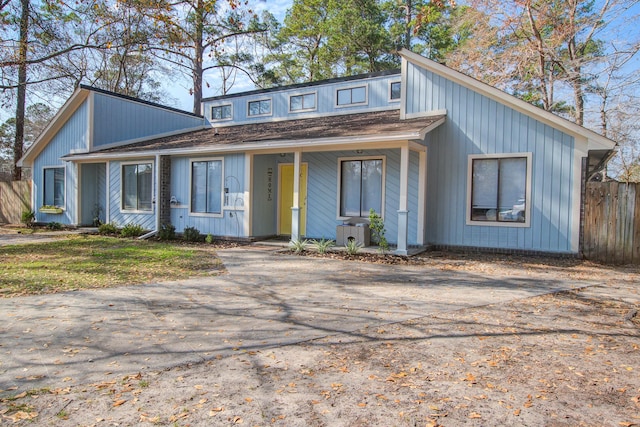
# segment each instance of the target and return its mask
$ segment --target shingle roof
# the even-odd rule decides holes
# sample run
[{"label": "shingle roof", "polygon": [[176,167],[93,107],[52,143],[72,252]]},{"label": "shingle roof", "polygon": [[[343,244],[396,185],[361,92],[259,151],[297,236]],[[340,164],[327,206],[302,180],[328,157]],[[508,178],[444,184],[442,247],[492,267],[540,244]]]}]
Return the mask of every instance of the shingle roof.
[{"label": "shingle roof", "polygon": [[439,115],[401,120],[398,110],[373,112],[292,120],[267,122],[205,129],[172,136],[144,141],[128,145],[102,150],[96,153],[113,153],[143,151],[153,151],[217,146],[224,145],[240,145],[246,143],[256,143],[274,141],[310,141],[317,139],[371,136],[379,135],[390,136],[397,134],[416,133],[442,119],[445,115]]}]

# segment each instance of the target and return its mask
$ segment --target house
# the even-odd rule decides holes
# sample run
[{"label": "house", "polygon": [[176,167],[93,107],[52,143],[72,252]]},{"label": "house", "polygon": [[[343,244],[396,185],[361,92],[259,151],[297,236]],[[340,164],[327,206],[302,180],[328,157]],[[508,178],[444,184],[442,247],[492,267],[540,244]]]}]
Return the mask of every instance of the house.
[{"label": "house", "polygon": [[388,241],[397,246],[396,253],[405,255],[414,246],[456,247],[565,254],[579,254],[582,193],[586,177],[602,169],[616,146],[613,141],[410,51],[401,50],[402,69],[203,99],[203,117],[84,86],[79,87],[22,159],[22,165],[33,167],[33,205],[38,221],[80,225],[91,224],[95,218],[121,226],[133,222],[155,232],[164,223],[172,223],[178,232],[193,226],[201,232],[229,238],[256,239],[280,236],[335,239],[339,225],[354,218],[367,217],[371,207],[383,217]]}]

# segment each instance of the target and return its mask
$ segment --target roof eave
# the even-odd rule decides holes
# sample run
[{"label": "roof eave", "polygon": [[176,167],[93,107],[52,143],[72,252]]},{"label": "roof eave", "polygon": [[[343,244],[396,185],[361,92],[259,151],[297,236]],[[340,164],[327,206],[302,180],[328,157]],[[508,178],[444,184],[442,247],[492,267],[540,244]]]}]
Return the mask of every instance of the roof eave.
[{"label": "roof eave", "polygon": [[420,130],[404,132],[391,132],[384,134],[367,135],[355,137],[353,136],[322,138],[298,139],[288,139],[264,141],[248,141],[236,144],[214,144],[205,147],[201,146],[185,148],[146,150],[129,152],[93,153],[65,156],[62,160],[71,161],[105,160],[144,157],[150,157],[158,154],[167,155],[183,155],[209,153],[258,152],[308,151],[334,149],[340,146],[361,146],[386,144],[391,145],[407,141],[422,140],[427,133],[444,122],[444,117],[436,122]]}]

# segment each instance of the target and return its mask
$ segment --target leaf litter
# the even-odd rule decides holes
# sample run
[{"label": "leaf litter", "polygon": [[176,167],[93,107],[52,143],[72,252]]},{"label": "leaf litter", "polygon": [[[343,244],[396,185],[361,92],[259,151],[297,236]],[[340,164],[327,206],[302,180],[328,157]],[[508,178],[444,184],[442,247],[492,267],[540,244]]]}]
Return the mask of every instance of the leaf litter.
[{"label": "leaf litter", "polygon": [[[635,374],[640,363],[640,330],[633,317],[625,318],[640,302],[637,272],[614,276],[602,275],[602,285],[486,306],[470,308],[384,325],[384,332],[374,336],[363,330],[281,347],[242,349],[229,355],[211,354],[211,360],[162,370],[137,373],[115,380],[110,377],[103,381],[85,385],[69,381],[38,393],[19,391],[0,400],[0,420],[11,425],[46,425],[60,422],[59,409],[64,405],[67,425],[203,425],[351,426],[544,425],[627,426],[640,425],[640,377]],[[556,274],[577,274],[558,267]],[[494,266],[498,275],[506,267]]]}]

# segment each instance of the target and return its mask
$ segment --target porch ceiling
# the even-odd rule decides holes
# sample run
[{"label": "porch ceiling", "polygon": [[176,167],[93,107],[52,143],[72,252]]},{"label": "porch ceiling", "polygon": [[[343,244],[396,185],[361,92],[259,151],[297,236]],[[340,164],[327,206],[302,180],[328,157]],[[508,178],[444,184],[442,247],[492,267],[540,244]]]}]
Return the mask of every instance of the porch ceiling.
[{"label": "porch ceiling", "polygon": [[[401,120],[398,110],[385,111],[282,121],[212,128],[161,138],[144,141],[128,145],[98,151],[77,157],[89,157],[150,153],[171,153],[197,151],[214,151],[259,150],[287,147],[315,146],[321,144],[355,143],[369,141],[415,140],[423,139],[425,134],[443,122],[446,114],[442,112],[423,117]],[[77,156],[71,155],[70,160]]]}]

